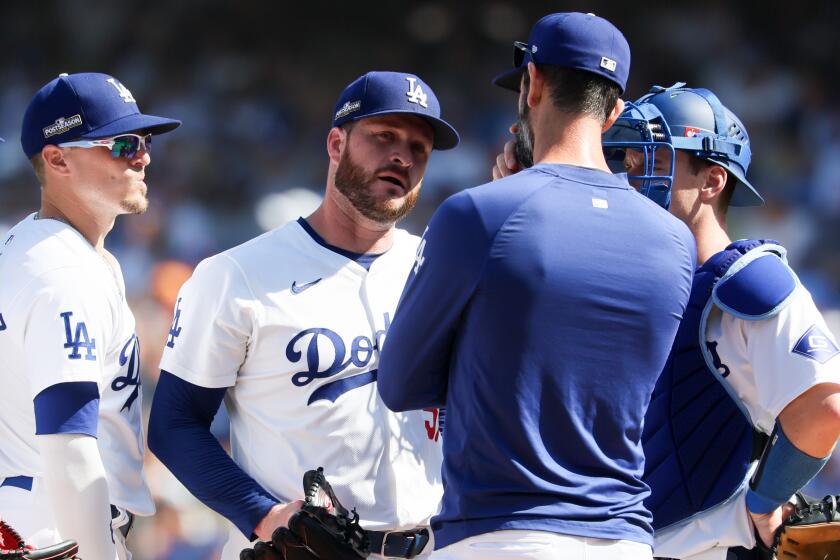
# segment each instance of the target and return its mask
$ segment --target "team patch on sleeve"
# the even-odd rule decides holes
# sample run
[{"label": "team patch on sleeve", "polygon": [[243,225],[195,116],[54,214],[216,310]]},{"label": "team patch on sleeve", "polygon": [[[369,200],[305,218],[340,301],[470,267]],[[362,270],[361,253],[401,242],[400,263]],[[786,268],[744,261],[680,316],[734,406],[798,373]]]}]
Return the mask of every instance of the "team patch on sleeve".
[{"label": "team patch on sleeve", "polygon": [[815,324],[810,327],[800,338],[794,346],[792,352],[809,358],[823,364],[840,352],[840,350],[830,337],[821,328]]}]

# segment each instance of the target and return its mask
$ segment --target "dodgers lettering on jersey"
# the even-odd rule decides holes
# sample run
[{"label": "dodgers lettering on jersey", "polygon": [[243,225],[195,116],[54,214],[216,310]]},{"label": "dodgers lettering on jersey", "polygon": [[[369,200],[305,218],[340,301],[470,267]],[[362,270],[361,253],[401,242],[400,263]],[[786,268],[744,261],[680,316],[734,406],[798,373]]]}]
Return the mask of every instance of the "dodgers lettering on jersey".
[{"label": "dodgers lettering on jersey", "polygon": [[[292,376],[291,381],[295,386],[304,387],[316,379],[328,378],[337,376],[352,366],[365,369],[373,358],[379,354],[384,336],[390,324],[390,315],[386,312],[383,319],[384,328],[375,332],[373,338],[363,335],[354,336],[349,349],[339,334],[327,328],[313,328],[304,330],[292,338],[286,348],[286,357],[292,363],[302,362],[303,353],[299,348],[306,348],[306,370],[297,372]],[[323,399],[334,401],[345,392],[376,381],[377,370],[371,370],[366,372],[332,381],[324,384],[311,394],[307,404]],[[319,343],[327,345],[327,352],[333,356],[331,363],[324,368],[320,358]]]},{"label": "dodgers lettering on jersey", "polygon": [[99,418],[96,435],[108,483],[111,503],[144,516],[153,513],[154,506],[143,475],[144,438],[141,424],[139,344],[136,337],[134,318],[125,300],[121,271],[113,268],[79,233],[63,222],[49,219],[35,219],[33,214],[12,228],[0,256],[0,304],[4,327],[0,333],[0,353],[4,358],[4,367],[0,369],[0,384],[4,389],[4,404],[0,417],[0,478],[11,476],[39,476],[42,470],[35,438],[36,423],[33,399],[46,389],[70,382],[95,382],[99,393]]},{"label": "dodgers lettering on jersey", "polygon": [[305,471],[322,465],[339,498],[357,509],[364,527],[380,529],[407,529],[426,523],[436,510],[442,491],[440,480],[440,440],[437,409],[394,414],[383,405],[376,389],[378,361],[404,281],[414,263],[418,238],[397,229],[393,247],[370,265],[370,270],[320,244],[296,221],[202,262],[182,289],[160,368],[193,384],[210,388],[228,388],[225,401],[231,420],[231,449],[234,462],[280,501],[302,499],[301,476]]},{"label": "dodgers lettering on jersey", "polygon": [[125,375],[115,377],[111,384],[111,389],[117,393],[126,389],[130,389],[124,403],[120,410],[126,410],[130,409],[139,395],[141,381],[140,378],[140,349],[139,340],[136,334],[132,334],[122,347],[119,356],[119,365],[125,373]]}]

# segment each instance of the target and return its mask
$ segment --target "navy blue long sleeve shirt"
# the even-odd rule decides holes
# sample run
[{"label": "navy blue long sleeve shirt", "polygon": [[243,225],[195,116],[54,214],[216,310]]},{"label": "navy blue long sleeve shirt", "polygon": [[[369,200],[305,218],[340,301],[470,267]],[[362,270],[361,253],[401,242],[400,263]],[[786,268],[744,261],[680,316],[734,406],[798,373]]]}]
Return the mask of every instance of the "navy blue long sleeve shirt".
[{"label": "navy blue long sleeve shirt", "polygon": [[231,521],[248,538],[253,540],[255,527],[278,500],[241,469],[226,452],[210,430],[211,423],[223,400],[226,389],[200,387],[162,370],[155,392],[149,420],[148,447],[188,490],[206,505]]},{"label": "navy blue long sleeve shirt", "polygon": [[694,239],[686,226],[629,186],[625,179],[597,170],[571,166],[541,164],[513,176],[451,196],[435,213],[426,232],[381,355],[378,388],[385,403],[394,411],[446,405],[447,425],[443,441],[445,490],[441,512],[431,521],[438,548],[481,533],[509,529],[539,530],[608,539],[625,539],[652,544],[651,516],[642,502],[650,491],[641,480],[644,467],[641,439],[643,418],[654,385],[666,359],[689,296],[696,254]]}]

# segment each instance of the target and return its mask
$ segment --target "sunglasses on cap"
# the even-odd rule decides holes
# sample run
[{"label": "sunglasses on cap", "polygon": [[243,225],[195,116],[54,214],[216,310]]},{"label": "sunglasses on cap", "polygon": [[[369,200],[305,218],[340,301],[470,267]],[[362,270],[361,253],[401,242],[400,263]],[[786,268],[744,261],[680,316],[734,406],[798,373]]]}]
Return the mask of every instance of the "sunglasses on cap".
[{"label": "sunglasses on cap", "polygon": [[124,134],[115,137],[90,140],[69,141],[58,144],[58,147],[76,147],[83,148],[106,147],[111,151],[111,155],[115,158],[122,157],[129,159],[133,159],[138,153],[142,149],[148,153],[151,151],[151,144],[152,134],[148,134],[144,136],[133,134]]},{"label": "sunglasses on cap", "polygon": [[534,59],[534,49],[527,43],[519,41],[515,41],[513,44],[514,49],[513,54],[513,59],[514,67],[519,68],[524,62],[526,55],[530,55],[532,61],[536,62]]}]

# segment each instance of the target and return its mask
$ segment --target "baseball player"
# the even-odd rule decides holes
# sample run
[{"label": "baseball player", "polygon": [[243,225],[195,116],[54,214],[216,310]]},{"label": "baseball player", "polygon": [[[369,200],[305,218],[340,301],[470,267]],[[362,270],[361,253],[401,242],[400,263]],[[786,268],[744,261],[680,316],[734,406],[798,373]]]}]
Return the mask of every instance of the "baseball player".
[{"label": "baseball player", "polygon": [[0,242],[0,354],[4,357],[0,374],[4,403],[0,410],[0,505],[3,518],[18,529],[27,542],[40,548],[70,537],[78,541],[85,560],[110,560],[131,558],[123,543],[134,514],[149,515],[155,510],[142,473],[144,446],[141,424],[139,353],[134,318],[125,300],[124,283],[119,265],[103,244],[118,215],[142,213],[148,205],[144,175],[150,160],[151,135],[172,131],[181,121],[141,114],[132,93],[115,78],[101,73],[61,74],[39,90],[27,108],[22,124],[21,143],[41,185],[41,208],[13,227]]},{"label": "baseball player", "polygon": [[641,441],[643,414],[688,300],[694,263],[694,241],[686,227],[609,171],[600,144],[601,132],[619,117],[630,61],[629,45],[610,22],[591,14],[560,13],[544,17],[532,29],[528,43],[515,43],[515,69],[498,77],[495,83],[519,91],[520,152],[536,164],[521,173],[453,195],[435,213],[421,243],[380,361],[379,392],[391,410],[407,410],[446,405],[442,512],[431,520],[437,549],[433,558],[651,559],[651,515],[642,503],[649,493],[641,479],[644,465]]},{"label": "baseball player", "polygon": [[[459,143],[456,131],[440,117],[440,105],[431,88],[416,75],[400,72],[369,72],[348,85],[337,102],[326,145],[329,163],[324,201],[314,213],[202,262],[179,294],[150,417],[149,447],[192,493],[235,525],[221,556],[234,559],[254,536],[267,542],[276,528],[285,526],[304,499],[301,480],[306,471],[322,466],[341,502],[357,509],[375,552],[388,557],[412,557],[422,551],[430,553],[428,523],[441,498],[438,410],[394,414],[384,407],[376,391],[379,357],[402,287],[412,265],[419,239],[394,226],[415,204],[432,149],[451,149]],[[209,425],[224,398],[231,420],[232,460],[209,432]]]},{"label": "baseball player", "polygon": [[[618,127],[605,136],[607,149],[614,149],[626,132],[647,121],[676,149],[673,171],[665,158],[644,158],[645,149],[626,149],[623,162],[633,182],[665,184],[660,200],[693,231],[697,241],[698,263],[690,303],[648,411],[645,427],[646,481],[651,487],[650,504],[656,529],[655,551],[658,556],[698,560],[757,558],[756,537],[769,546],[786,510],[788,499],[818,473],[828,459],[840,432],[840,349],[809,294],[787,264],[785,249],[773,240],[730,240],[726,220],[728,207],[762,204],[762,198],[745,176],[751,159],[750,140],[743,123],[708,90],[677,84],[669,88],[655,87],[620,118]],[[671,181],[670,196],[662,196]]]}]

